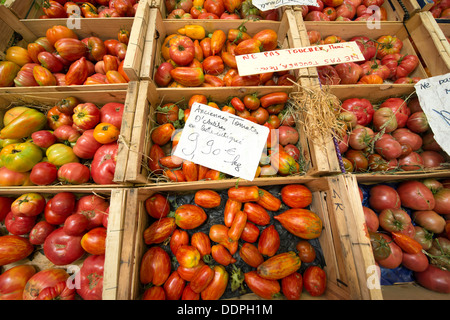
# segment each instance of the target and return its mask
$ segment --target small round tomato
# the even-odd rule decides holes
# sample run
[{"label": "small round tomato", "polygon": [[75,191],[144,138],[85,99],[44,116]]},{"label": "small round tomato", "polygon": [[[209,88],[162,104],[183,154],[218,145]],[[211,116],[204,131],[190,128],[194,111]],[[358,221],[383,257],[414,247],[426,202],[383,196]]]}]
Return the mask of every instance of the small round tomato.
[{"label": "small round tomato", "polygon": [[96,141],[103,144],[107,144],[112,142],[117,141],[118,138],[120,134],[120,129],[113,125],[114,124],[106,123],[99,123],[95,128],[93,134],[94,137]]},{"label": "small round tomato", "polygon": [[87,232],[81,239],[81,245],[84,250],[89,253],[95,255],[101,255],[105,253],[106,249],[106,239],[107,233],[106,228],[102,227],[96,227]]},{"label": "small round tomato", "polygon": [[312,193],[308,188],[303,185],[297,184],[291,184],[283,187],[281,191],[281,197],[283,202],[287,205],[292,208],[304,208],[310,205],[312,201]]},{"label": "small round tomato", "polygon": [[259,108],[260,106],[260,101],[256,94],[247,94],[249,95],[245,95],[242,100],[246,108],[250,110],[255,110]]},{"label": "small round tomato", "polygon": [[169,214],[170,210],[170,205],[168,199],[163,195],[159,193],[156,193],[145,200],[145,207],[148,214],[152,217],[156,219],[162,218],[167,216]]},{"label": "small round tomato", "polygon": [[305,263],[309,263],[315,260],[316,254],[314,247],[307,241],[305,240],[300,240],[296,245],[296,249],[298,252],[298,257],[299,255],[301,261]]}]

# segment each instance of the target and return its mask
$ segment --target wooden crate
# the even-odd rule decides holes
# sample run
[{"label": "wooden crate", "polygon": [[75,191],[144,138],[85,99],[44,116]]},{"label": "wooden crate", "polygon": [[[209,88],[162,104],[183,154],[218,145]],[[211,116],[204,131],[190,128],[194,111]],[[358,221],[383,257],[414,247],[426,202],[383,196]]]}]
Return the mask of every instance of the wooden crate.
[{"label": "wooden crate", "polygon": [[[149,81],[141,81],[139,91],[135,113],[135,119],[133,125],[132,139],[129,152],[126,171],[127,175],[125,181],[138,184],[154,184],[150,178],[150,173],[147,169],[147,165],[151,144],[150,133],[154,126],[155,120],[155,111],[157,107],[168,102],[187,101],[193,93],[182,90],[174,90],[170,92],[164,92],[164,95],[159,92],[155,92],[154,87],[150,85]],[[330,134],[330,138],[317,138],[321,141],[311,141],[305,134],[301,126],[297,126],[300,131],[299,146],[305,165],[305,170],[307,175],[320,175],[342,173],[336,156],[336,150]],[[255,92],[260,96],[271,92],[275,92],[272,87],[260,87],[255,91],[241,90],[237,92],[232,88],[223,88],[226,90],[217,90],[217,88],[203,88],[202,93],[218,102],[225,102],[231,96],[238,96],[242,98],[245,94]],[[204,180],[194,182],[183,182],[183,184],[194,184],[192,185],[204,184]],[[290,87],[278,87],[277,90],[282,91],[289,92]],[[157,182],[159,183],[178,184],[175,182]],[[283,180],[283,177],[276,177],[272,178]]]},{"label": "wooden crate", "polygon": [[[105,260],[103,280],[103,300],[111,300],[115,299],[114,292],[119,275],[120,258],[123,240],[123,228],[127,207],[126,196],[129,190],[125,188],[69,188],[61,185],[57,187],[47,187],[37,190],[32,188],[22,187],[21,189],[13,190],[9,188],[0,188],[0,196],[18,197],[24,193],[33,192],[38,192],[48,199],[61,192],[73,192],[78,198],[87,195],[94,194],[109,200],[110,205],[108,219]],[[87,253],[81,258],[70,265],[60,266],[56,266],[46,258],[41,249],[42,246],[35,246],[34,252],[28,257],[22,260],[3,266],[1,271],[3,272],[14,266],[26,264],[35,266],[38,271],[53,267],[67,269],[69,266],[74,265],[81,267],[84,260],[88,255]],[[70,274],[73,270],[67,270]]]},{"label": "wooden crate", "polygon": [[[437,22],[428,10],[415,15],[409,20],[405,24],[418,53],[422,59],[426,68],[432,77],[433,76],[443,75],[450,72],[450,45],[446,37],[446,36],[450,35],[450,28],[447,27],[448,24],[441,24]],[[445,34],[445,28],[447,29]]]},{"label": "wooden crate", "polygon": [[[352,98],[364,98],[369,100],[373,104],[375,108],[384,101],[389,98],[401,98],[407,100],[416,97],[416,95],[414,87],[401,87],[392,88],[389,90],[383,90],[383,88],[373,88],[369,89],[363,88],[359,90],[355,90],[346,86],[335,86],[329,91],[333,94],[342,102],[347,99]],[[398,177],[408,177],[415,176],[423,178],[450,174],[449,166],[444,166],[440,168],[426,168],[415,171],[403,171],[381,172],[372,172],[364,173],[354,172],[353,174],[359,177],[367,177],[367,179],[374,179],[374,181],[386,179],[395,179]],[[450,157],[443,150],[442,154],[448,163]]]},{"label": "wooden crate", "polygon": [[[92,36],[96,36],[103,40],[112,39],[116,39],[121,28],[130,31],[130,39],[124,61],[124,70],[131,81],[139,80],[140,65],[141,65],[143,46],[141,35],[147,27],[148,21],[146,18],[148,11],[144,10],[146,1],[143,1],[135,18],[133,17],[126,17],[102,19],[94,18],[66,19],[20,19],[9,10],[1,10],[0,18],[4,22],[16,32],[22,36],[24,41],[21,45],[25,47],[29,43],[34,42],[37,38],[46,36],[46,30],[55,25],[63,25],[73,29],[80,39]],[[125,87],[121,84],[114,84],[105,86],[105,90],[116,90]],[[30,88],[11,87],[13,88],[2,88],[2,90],[12,90],[20,92],[24,92]],[[70,86],[71,90],[79,90],[74,86]],[[46,88],[40,88],[47,91],[52,89]],[[136,17],[136,24],[134,22]]]},{"label": "wooden crate", "polygon": [[[181,19],[163,19],[160,10],[152,7],[150,15],[150,21],[154,20],[154,24],[148,28],[145,37],[145,42],[144,57],[149,57],[144,59],[141,68],[141,80],[152,80],[157,67],[163,61],[160,52],[165,37],[176,32],[187,24],[185,20]],[[278,35],[278,43],[282,49],[289,48],[295,48],[301,46],[298,31],[295,27],[296,24],[294,16],[291,10],[286,10],[283,15],[281,21],[249,21],[244,24],[248,33],[252,35],[266,28],[271,29],[276,31]],[[230,29],[239,27],[244,22],[242,20],[205,19],[207,20],[199,20],[195,23],[202,25],[208,33],[217,29],[221,29],[226,32]],[[188,88],[194,93],[199,88]],[[159,90],[170,90],[170,88],[156,88]],[[294,75],[298,76],[296,69]]]},{"label": "wooden crate", "polygon": [[[91,102],[100,107],[109,102],[119,102],[125,104],[121,128],[121,135],[118,141],[119,146],[116,163],[116,168],[114,180],[116,184],[125,184],[126,168],[129,146],[131,142],[131,135],[133,127],[133,123],[135,114],[134,112],[136,104],[138,89],[138,82],[130,81],[126,90],[108,91],[58,91],[49,93],[37,92],[30,92],[23,94],[11,93],[5,94],[0,92],[0,111],[3,117],[4,111],[15,105],[25,105],[38,106],[42,109],[47,110],[60,100],[69,96],[73,96],[84,102]],[[92,184],[87,184],[86,187],[92,187]],[[12,189],[16,188],[19,189],[22,187],[9,187]],[[77,189],[80,186],[72,186]]]},{"label": "wooden crate", "polygon": [[[259,187],[282,185],[293,183],[305,184],[314,194],[310,209],[319,215],[323,222],[324,228],[321,235],[318,239],[325,259],[328,286],[324,296],[318,298],[334,300],[351,299],[379,300],[383,298],[376,278],[373,286],[368,286],[367,282],[370,276],[369,266],[373,266],[374,262],[369,240],[365,233],[361,202],[357,193],[350,190],[357,190],[356,179],[348,174],[329,178],[285,178],[284,181],[267,179],[258,183]],[[144,200],[157,192],[168,193],[192,193],[204,187],[199,185],[194,188],[190,186],[179,186],[159,185],[158,187],[130,189],[128,197],[128,210],[123,233],[123,237],[128,240],[122,247],[117,288],[117,299],[124,300],[133,300],[140,299],[143,292],[139,279],[139,269],[143,254],[148,249],[143,239],[143,232],[149,225],[151,219],[144,209]],[[215,181],[207,187],[216,190],[225,190],[236,185],[237,180],[231,181]],[[261,299],[249,291],[248,294],[240,296],[240,300]],[[239,186],[250,185],[256,185],[249,182],[239,181]],[[305,299],[311,298],[305,291],[301,297]]]},{"label": "wooden crate", "polygon": [[[429,290],[423,287],[413,280],[412,282],[400,282],[389,285],[381,285],[381,289],[384,300],[450,300],[450,295]],[[356,176],[358,187],[361,187],[377,184],[388,184],[397,183],[410,180],[421,180],[426,178],[441,179],[446,179],[450,178],[450,172],[441,172],[439,173],[428,174],[425,178],[424,176],[411,173],[406,175],[396,176],[365,175]],[[359,192],[357,189],[355,192]]]}]

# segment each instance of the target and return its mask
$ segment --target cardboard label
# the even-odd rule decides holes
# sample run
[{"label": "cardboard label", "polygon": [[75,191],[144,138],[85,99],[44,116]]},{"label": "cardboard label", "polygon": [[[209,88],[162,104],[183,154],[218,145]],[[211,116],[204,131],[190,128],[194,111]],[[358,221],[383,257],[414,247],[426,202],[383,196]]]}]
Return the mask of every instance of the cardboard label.
[{"label": "cardboard label", "polygon": [[200,103],[194,103],[191,108],[191,112],[181,134],[180,140],[173,155],[233,176],[243,178],[250,181],[254,179],[258,164],[265,146],[269,133],[269,128],[255,123],[238,116],[234,115]]},{"label": "cardboard label", "polygon": [[255,53],[236,56],[236,59],[239,75],[243,76],[257,74],[311,67],[316,67],[326,65],[331,65],[348,62],[355,62],[365,60],[358,46],[355,41],[323,45],[317,45],[308,47],[287,49]]},{"label": "cardboard label", "polygon": [[252,4],[256,7],[262,11],[266,11],[268,10],[280,8],[280,7],[290,5],[296,5],[319,6],[317,0],[252,0]]},{"label": "cardboard label", "polygon": [[420,80],[415,86],[416,92],[421,106],[427,118],[429,124],[433,132],[436,141],[447,154],[450,154],[450,140],[448,137],[450,133],[450,73],[443,75]]}]

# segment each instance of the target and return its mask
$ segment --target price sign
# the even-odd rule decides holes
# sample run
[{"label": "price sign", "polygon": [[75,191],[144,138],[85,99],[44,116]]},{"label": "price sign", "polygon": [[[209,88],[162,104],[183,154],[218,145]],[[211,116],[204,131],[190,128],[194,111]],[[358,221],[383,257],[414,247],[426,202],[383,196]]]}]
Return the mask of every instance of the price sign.
[{"label": "price sign", "polygon": [[268,11],[266,10],[276,9],[283,6],[292,5],[296,5],[319,6],[317,0],[252,0],[252,4],[256,7],[262,11]]},{"label": "price sign", "polygon": [[450,154],[450,141],[448,137],[450,133],[450,73],[443,75],[424,79],[415,84],[416,92],[421,106],[427,118],[429,124],[433,132],[436,141],[447,154]]},{"label": "price sign", "polygon": [[347,42],[298,48],[286,49],[241,55],[236,56],[236,61],[238,69],[239,75],[244,76],[269,72],[273,72],[303,68],[314,67],[350,62],[364,61],[365,59],[355,41]]},{"label": "price sign", "polygon": [[233,176],[243,178],[250,181],[254,179],[255,173],[269,134],[269,128],[255,123],[240,117],[200,103],[194,103],[191,108],[191,112],[189,117],[185,124],[178,144],[174,153],[174,155],[184,159]]}]

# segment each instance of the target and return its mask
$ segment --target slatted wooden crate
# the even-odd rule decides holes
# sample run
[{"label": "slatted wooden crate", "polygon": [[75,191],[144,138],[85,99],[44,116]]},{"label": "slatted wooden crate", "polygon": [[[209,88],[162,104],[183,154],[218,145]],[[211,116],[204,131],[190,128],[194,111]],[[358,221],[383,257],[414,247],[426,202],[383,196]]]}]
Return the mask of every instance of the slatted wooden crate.
[{"label": "slatted wooden crate", "polygon": [[[325,260],[328,285],[325,294],[318,299],[340,300],[349,299],[379,300],[383,297],[376,277],[371,272],[370,266],[375,266],[369,240],[365,233],[361,202],[357,190],[356,179],[348,174],[329,178],[285,178],[284,181],[267,179],[258,183],[258,187],[279,186],[292,183],[303,184],[313,192],[313,198],[310,209],[319,215],[323,222],[323,231],[318,239]],[[123,232],[123,238],[128,240],[122,244],[122,253],[120,258],[119,277],[116,289],[116,298],[122,300],[140,300],[144,289],[139,280],[139,272],[142,256],[148,248],[143,239],[143,232],[149,225],[151,219],[145,210],[144,202],[147,198],[156,193],[176,194],[191,193],[205,188],[205,185],[192,186],[180,186],[160,185],[156,187],[149,187],[130,189],[128,197],[128,210]],[[234,187],[238,182],[240,186],[256,185],[253,183],[236,180],[232,181],[215,181],[208,185],[208,188],[219,191]],[[254,294],[250,292],[238,298],[242,300],[248,300],[261,299]],[[309,299],[313,298],[304,291],[301,299]]]},{"label": "slatted wooden crate", "polygon": [[[389,285],[385,284],[381,285],[381,289],[384,300],[450,300],[450,294],[441,293],[427,289],[416,282],[412,276],[412,281],[409,281],[410,277],[405,274],[403,274],[405,280],[393,283]],[[450,174],[447,172],[436,172],[434,173],[430,173],[424,176],[412,173],[400,176],[384,175],[362,175],[356,177],[358,187],[362,188],[361,190],[374,185],[383,184],[387,184],[394,187],[398,183],[411,180],[420,181],[425,178],[441,180],[442,179],[450,179]],[[400,274],[402,271],[395,272],[403,267],[399,267],[393,271],[393,274]],[[364,195],[363,203],[367,204],[368,195]],[[391,279],[387,279],[387,283],[394,282],[395,276]],[[355,191],[359,194],[359,189]]]},{"label": "slatted wooden crate", "polygon": [[[155,92],[154,87],[147,81],[141,81],[135,112],[135,119],[133,123],[132,139],[130,145],[126,171],[126,177],[125,181],[138,184],[146,184],[161,183],[176,184],[180,182],[159,182],[150,177],[150,173],[148,169],[148,164],[150,150],[152,143],[150,137],[151,130],[155,127],[155,111],[157,107],[168,102],[172,103],[183,100],[187,101],[193,93],[182,90],[176,90],[164,92],[164,95],[159,92]],[[336,151],[334,143],[331,138],[317,138],[317,141],[312,141],[306,135],[301,125],[297,125],[299,132],[299,148],[302,155],[304,166],[304,170],[307,175],[320,175],[341,173],[341,170],[336,155]],[[202,93],[219,103],[224,102],[231,96],[237,96],[242,98],[246,94],[255,92],[260,96],[272,92],[277,92],[270,87],[261,87],[255,91],[239,90],[237,93],[235,89],[231,88],[223,90],[217,90],[217,88],[203,88]],[[290,87],[278,87],[278,91],[290,92]],[[183,184],[203,184],[204,180],[194,182],[183,182]],[[283,180],[283,177],[274,177],[273,180]]]},{"label": "slatted wooden crate", "polygon": [[[131,81],[138,80],[144,45],[141,36],[146,29],[148,24],[148,10],[145,10],[146,1],[143,0],[135,17],[126,17],[101,19],[95,18],[65,19],[21,19],[12,12],[8,10],[1,10],[0,19],[12,29],[23,37],[24,41],[20,44],[25,47],[28,43],[32,43],[39,37],[44,37],[46,34],[46,30],[55,25],[63,25],[73,29],[80,39],[92,36],[96,36],[103,40],[112,39],[117,39],[120,29],[127,29],[130,33],[130,40],[128,45],[123,67],[125,72]],[[111,84],[104,87],[104,90],[114,90],[126,88],[126,84]],[[12,87],[4,90],[12,90],[20,92],[25,92],[29,88]],[[74,86],[70,86],[70,90],[80,90]],[[48,87],[41,87],[42,90],[49,91]]]},{"label": "slatted wooden crate", "polygon": [[424,11],[415,15],[405,23],[406,28],[408,31],[420,57],[423,59],[424,65],[432,77],[433,76],[443,75],[450,72],[450,44],[447,38],[450,34],[449,24],[441,23],[437,23],[436,21],[429,11]]},{"label": "slatted wooden crate", "polygon": [[[125,104],[122,121],[121,134],[118,143],[119,147],[116,162],[116,168],[114,180],[116,184],[125,184],[126,169],[129,147],[131,140],[131,135],[133,128],[133,123],[135,115],[135,110],[138,91],[138,82],[131,81],[125,90],[107,91],[100,90],[96,91],[64,91],[42,92],[12,93],[0,93],[0,113],[3,115],[6,110],[13,106],[20,105],[35,106],[44,111],[49,109],[62,99],[72,96],[78,98],[80,101],[93,103],[100,107],[109,102],[117,102]],[[16,188],[19,189],[22,187],[9,187],[12,189]],[[85,185],[90,188],[92,185]],[[73,186],[77,188],[80,186]]]},{"label": "slatted wooden crate", "polygon": [[[49,199],[61,192],[71,192],[75,194],[77,199],[89,195],[96,195],[103,198],[109,202],[109,207],[106,244],[105,259],[103,279],[103,289],[102,300],[109,300],[115,299],[114,293],[119,275],[120,258],[123,241],[122,237],[124,228],[125,217],[128,207],[126,195],[128,194],[128,189],[124,188],[69,188],[62,185],[57,187],[45,187],[38,190],[31,188],[24,187],[15,190],[8,188],[0,188],[0,195],[16,198],[23,194],[31,192],[37,192]],[[12,267],[19,265],[32,265],[39,271],[51,268],[61,268],[67,271],[71,276],[76,277],[75,271],[78,270],[72,266],[82,267],[83,261],[90,255],[86,253],[79,259],[68,265],[56,266],[46,257],[42,251],[42,246],[36,245],[34,251],[25,259],[6,265],[1,268],[2,273]]]}]

